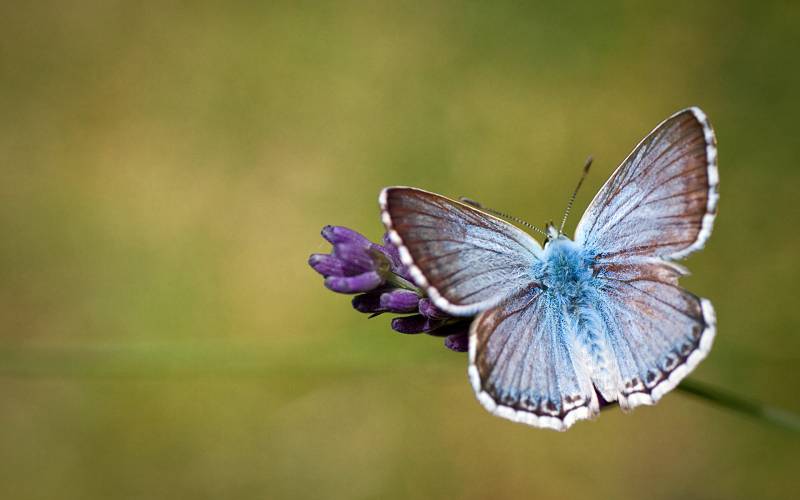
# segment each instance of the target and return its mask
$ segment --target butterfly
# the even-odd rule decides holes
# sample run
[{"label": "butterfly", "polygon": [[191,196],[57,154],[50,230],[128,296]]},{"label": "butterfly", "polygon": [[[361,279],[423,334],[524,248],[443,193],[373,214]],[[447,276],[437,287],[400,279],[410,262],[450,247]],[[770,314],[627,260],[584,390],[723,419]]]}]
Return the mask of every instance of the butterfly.
[{"label": "butterfly", "polygon": [[543,247],[529,233],[475,206],[416,188],[392,187],[383,189],[379,198],[384,226],[413,278],[439,308],[454,316],[476,316],[470,325],[468,377],[479,401],[491,414],[537,427],[566,430],[576,422],[598,415],[601,401],[616,401],[623,410],[656,403],[702,361],[710,350],[717,327],[712,303],[681,288],[677,281],[689,271],[675,262],[702,248],[711,234],[719,200],[716,138],[704,112],[695,106],[670,115],[639,143],[594,197],[578,224],[572,240],[549,223]]}]

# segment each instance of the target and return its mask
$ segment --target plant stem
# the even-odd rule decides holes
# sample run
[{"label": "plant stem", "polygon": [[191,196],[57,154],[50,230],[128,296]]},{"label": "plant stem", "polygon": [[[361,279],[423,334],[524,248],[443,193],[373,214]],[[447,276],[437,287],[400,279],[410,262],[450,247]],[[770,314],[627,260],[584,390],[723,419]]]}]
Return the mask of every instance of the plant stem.
[{"label": "plant stem", "polygon": [[420,296],[424,296],[424,291],[412,283],[400,276],[394,273],[390,273],[386,280],[390,284],[398,288],[403,288],[414,292],[420,295]]},{"label": "plant stem", "polygon": [[752,401],[696,381],[686,379],[678,385],[677,389],[728,409],[753,417],[762,421],[791,431],[800,432],[800,416],[782,409],[766,405],[759,402]]}]

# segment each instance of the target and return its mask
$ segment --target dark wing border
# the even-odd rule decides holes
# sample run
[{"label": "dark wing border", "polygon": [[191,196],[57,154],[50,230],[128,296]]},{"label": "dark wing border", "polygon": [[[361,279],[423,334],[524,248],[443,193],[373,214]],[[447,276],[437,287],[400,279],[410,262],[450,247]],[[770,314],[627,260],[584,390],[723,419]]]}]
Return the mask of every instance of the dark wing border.
[{"label": "dark wing border", "polygon": [[647,388],[625,395],[619,394],[620,405],[624,410],[631,409],[644,405],[654,405],[666,394],[676,387],[685,377],[693,371],[702,360],[706,358],[711,349],[716,332],[716,313],[711,303],[707,298],[698,297],[702,311],[702,315],[705,326],[696,348],[684,359],[683,363],[673,368],[668,374],[666,378],[651,388]]}]

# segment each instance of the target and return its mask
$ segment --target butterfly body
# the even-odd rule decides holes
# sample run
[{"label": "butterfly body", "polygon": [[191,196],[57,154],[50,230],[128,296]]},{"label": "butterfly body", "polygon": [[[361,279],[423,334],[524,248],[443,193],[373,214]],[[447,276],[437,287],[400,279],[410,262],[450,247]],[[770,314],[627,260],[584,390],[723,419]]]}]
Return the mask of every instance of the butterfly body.
[{"label": "butterfly body", "polygon": [[566,330],[567,340],[596,364],[604,364],[602,352],[604,347],[600,339],[596,308],[602,301],[603,279],[598,268],[594,264],[595,254],[564,236],[560,236],[545,243],[542,266],[538,272],[540,282],[545,292],[545,298],[553,307],[562,309],[570,324],[570,328]]},{"label": "butterfly body", "polygon": [[679,287],[678,281],[687,271],[673,261],[701,248],[711,233],[718,199],[716,139],[703,111],[689,107],[664,121],[635,148],[591,202],[571,239],[549,224],[544,248],[524,231],[475,207],[415,188],[396,187],[383,190],[380,197],[383,222],[411,275],[438,307],[453,315],[476,316],[470,330],[468,374],[479,401],[494,415],[540,427],[565,430],[577,421],[597,415],[600,400],[617,401],[624,410],[654,403],[675,386],[709,353],[717,322],[710,302]]}]

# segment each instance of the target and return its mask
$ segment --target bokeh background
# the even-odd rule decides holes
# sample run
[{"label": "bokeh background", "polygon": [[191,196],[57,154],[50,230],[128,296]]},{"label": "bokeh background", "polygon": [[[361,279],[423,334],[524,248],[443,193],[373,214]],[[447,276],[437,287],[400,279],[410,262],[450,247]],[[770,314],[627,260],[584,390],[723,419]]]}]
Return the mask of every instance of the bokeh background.
[{"label": "bokeh background", "polygon": [[385,317],[369,320],[349,308],[349,298],[328,292],[306,262],[309,253],[329,250],[318,233],[323,224],[349,225],[376,239],[382,235],[376,200],[380,187],[402,183],[475,200],[538,223],[559,217],[588,154],[596,160],[568,228],[622,157],[665,116],[691,104],[703,106],[718,132],[722,184],[720,216],[707,248],[686,262],[695,273],[684,284],[714,301],[720,322],[716,346],[692,377],[799,413],[800,359],[798,153],[800,4],[793,2],[453,2],[3,2],[0,14],[0,497],[9,499],[176,498],[790,498],[800,490],[800,438],[677,392],[628,416],[614,410],[564,433],[532,429],[492,417],[478,405],[466,379],[466,356],[444,350],[441,339],[392,333]]}]

